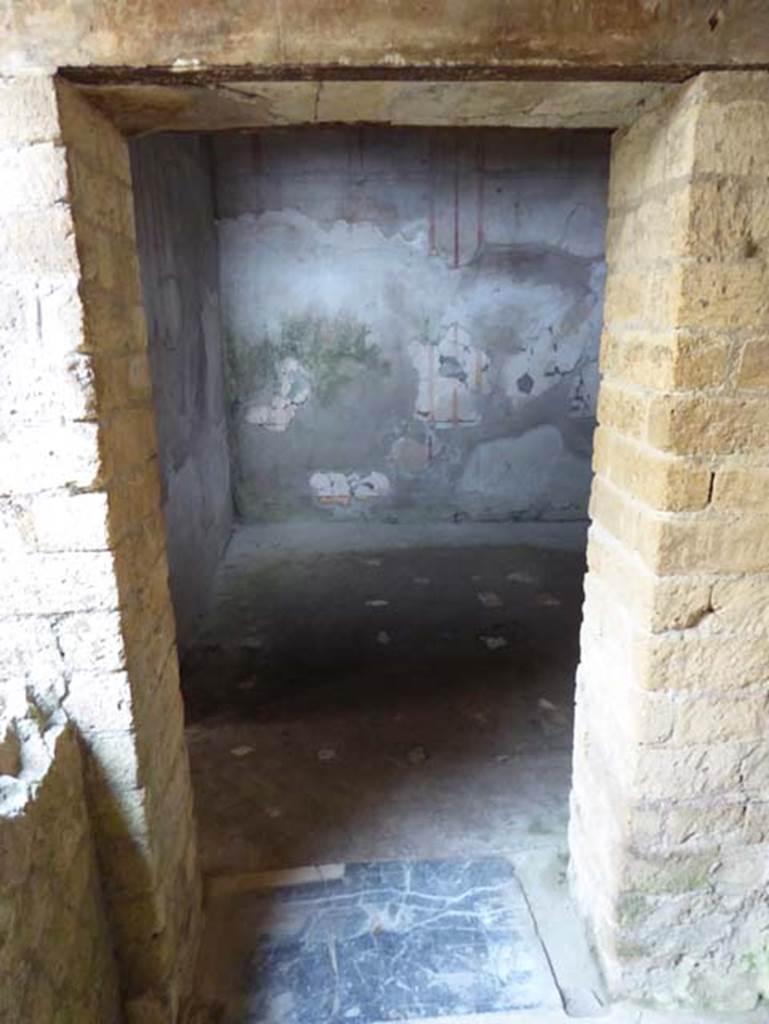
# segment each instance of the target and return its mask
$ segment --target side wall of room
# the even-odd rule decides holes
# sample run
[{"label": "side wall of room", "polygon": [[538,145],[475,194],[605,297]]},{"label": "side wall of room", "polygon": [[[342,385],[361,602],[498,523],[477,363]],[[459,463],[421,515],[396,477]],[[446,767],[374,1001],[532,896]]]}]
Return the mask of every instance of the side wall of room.
[{"label": "side wall of room", "polygon": [[137,232],[159,450],[163,509],[166,527],[166,545],[179,648],[183,651],[194,637],[197,621],[206,606],[216,568],[231,531],[232,506],[223,381],[216,235],[213,214],[210,144],[204,137],[191,135],[161,135],[135,141],[131,146]]}]

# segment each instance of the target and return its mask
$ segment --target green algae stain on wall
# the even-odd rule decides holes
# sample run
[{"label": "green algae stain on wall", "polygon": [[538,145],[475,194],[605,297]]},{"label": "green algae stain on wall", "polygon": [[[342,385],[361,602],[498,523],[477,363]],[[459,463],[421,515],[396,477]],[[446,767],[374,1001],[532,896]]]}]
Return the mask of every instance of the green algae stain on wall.
[{"label": "green algae stain on wall", "polygon": [[[363,373],[370,372],[385,376],[390,374],[390,363],[382,357],[378,346],[369,340],[371,329],[356,318],[343,315],[328,317],[313,315],[297,315],[283,317],[277,332],[264,334],[262,338],[253,341],[231,331],[228,340],[228,374],[231,398],[244,403],[266,393],[274,393],[282,387],[283,369],[289,360],[295,361],[307,378],[312,397],[323,406],[329,406],[350,383]],[[300,395],[292,395],[291,384],[285,397],[290,401]]]}]

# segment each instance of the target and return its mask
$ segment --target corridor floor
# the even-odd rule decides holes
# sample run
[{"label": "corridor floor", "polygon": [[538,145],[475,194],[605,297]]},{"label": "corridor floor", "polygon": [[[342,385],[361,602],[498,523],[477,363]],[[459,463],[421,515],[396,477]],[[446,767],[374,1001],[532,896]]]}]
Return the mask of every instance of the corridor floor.
[{"label": "corridor floor", "polygon": [[[616,1024],[650,1024],[668,1019],[649,1010],[605,1005],[600,982],[568,898],[566,840],[573,696],[584,567],[585,528],[579,524],[399,526],[309,523],[239,528],[230,543],[200,640],[182,668],[206,894],[207,930],[200,962],[197,1024],[417,1024],[555,1024],[573,1016]],[[675,1021],[726,1020],[676,1014]]]},{"label": "corridor floor", "polygon": [[[206,874],[295,867],[326,862],[398,858],[475,857],[562,841],[566,825],[574,669],[577,657],[585,531],[575,526],[421,528],[333,525],[326,529],[243,528],[234,536],[222,568],[216,600],[198,646],[184,662],[183,683]],[[539,546],[516,544],[516,532],[523,540],[539,534]]]},{"label": "corridor floor", "polygon": [[[185,661],[183,679],[209,914],[205,1000],[226,1022],[285,1024],[447,1018],[469,1013],[555,1011],[563,1003],[531,911],[535,856],[551,886],[562,886],[570,761],[571,707],[583,568],[584,529],[581,525],[417,527],[310,523],[283,527],[242,527],[230,543],[213,605],[197,646]],[[599,1007],[592,980],[583,993],[566,994]]]}]

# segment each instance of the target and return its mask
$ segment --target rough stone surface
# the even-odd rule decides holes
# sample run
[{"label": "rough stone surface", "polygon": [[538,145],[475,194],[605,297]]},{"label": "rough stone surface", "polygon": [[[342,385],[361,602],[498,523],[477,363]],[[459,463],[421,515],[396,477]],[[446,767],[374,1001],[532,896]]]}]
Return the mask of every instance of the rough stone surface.
[{"label": "rough stone surface", "polygon": [[18,762],[12,775],[4,764],[0,784],[0,1014],[2,1021],[47,1024],[70,1021],[80,1024],[117,1024],[121,1019],[117,974],[83,788],[82,763],[74,731],[59,717],[42,730],[27,716],[5,722],[18,747]]},{"label": "rough stone surface", "polygon": [[345,69],[372,65],[394,71],[418,64],[439,73],[456,64],[482,69],[511,66],[539,74],[598,68],[618,78],[625,69],[652,78],[662,73],[684,78],[703,66],[716,67],[766,61],[767,10],[761,0],[745,0],[720,7],[699,2],[661,5],[642,0],[576,0],[566,6],[557,0],[500,0],[464,6],[445,0],[423,7],[401,0],[382,7],[359,0],[281,0],[273,4],[250,0],[225,8],[214,0],[198,0],[192,8],[181,0],[122,0],[109,4],[12,0],[2,8],[0,66],[6,74],[23,69],[97,65],[170,68],[177,76],[211,65],[268,65],[280,67],[322,63]]},{"label": "rough stone surface", "polygon": [[282,125],[357,124],[474,126],[532,128],[608,129],[631,124],[644,109],[651,108],[679,86],[654,82],[603,81],[568,82],[550,81],[320,81],[235,81],[209,85],[143,84],[82,86],[87,97],[127,135],[150,131],[214,131],[251,129]]},{"label": "rough stone surface", "polygon": [[223,312],[234,445],[234,483],[238,512],[247,519],[280,519],[309,512],[314,504],[324,515],[385,516],[426,520],[467,516],[484,519],[585,517],[590,475],[589,457],[597,384],[597,353],[602,299],[607,137],[601,134],[336,129],[222,137],[215,144]]},{"label": "rough stone surface", "polygon": [[[757,502],[768,445],[763,346],[768,317],[766,261],[767,74],[705,74],[617,139],[614,156],[607,321],[611,338],[600,421],[608,434],[595,495],[579,696],[571,842],[575,879],[614,991],[670,1003],[697,1002],[737,1010],[767,993],[767,762],[763,666],[766,643],[767,541]],[[176,674],[147,361],[135,263],[130,175],[123,142],[104,120],[44,75],[0,81],[0,235],[0,379],[15,382],[0,404],[0,544],[8,574],[0,623],[4,706],[25,709],[29,690],[37,717],[55,715],[63,703],[86,749],[86,786],[116,934],[128,1018],[135,1023],[173,1020],[196,933],[196,871]],[[220,5],[197,3],[193,17],[174,0],[108,5],[10,2],[0,16],[1,74],[68,65],[155,65],[170,79],[201,82],[217,60],[251,65],[252,74],[303,62],[401,69],[410,62],[453,75],[461,62],[480,75],[505,63],[542,74],[606,72],[683,80],[696,69],[766,61],[765,5],[753,0],[723,7],[593,2],[432,9],[283,2],[276,7],[247,3],[225,20]],[[24,1015],[46,1021],[48,989],[40,985]],[[404,444],[403,464],[418,471],[425,453]],[[233,119],[260,99],[235,90]],[[616,468],[637,455],[654,467],[648,474]],[[13,770],[20,761],[4,739],[2,755]],[[288,392],[297,383],[293,367],[284,367]],[[346,478],[350,493],[372,475]],[[702,470],[711,478],[702,503]],[[157,104],[182,102],[165,92]]]},{"label": "rough stone surface", "polygon": [[137,221],[137,237],[148,331],[149,354],[159,454],[166,546],[179,649],[188,648],[205,608],[220,555],[230,535],[232,515],[220,321],[217,246],[214,224],[210,145],[198,136],[168,136],[138,140],[131,149]]},{"label": "rough stone surface", "polygon": [[101,666],[97,672],[72,673],[64,703],[83,735],[88,756],[86,774],[97,842],[114,924],[127,1017],[139,1021],[144,1010],[133,1011],[133,1001],[151,1005],[158,1018],[173,1019],[189,978],[196,947],[199,901],[187,756],[183,737],[174,624],[169,594],[156,439],[136,246],[130,164],[126,143],[111,126],[65,83],[58,88],[62,135],[67,153],[73,226],[78,248],[84,349],[92,359],[92,417],[98,433],[101,458],[97,481],[106,498],[108,542],[109,581],[115,596],[85,606],[101,612],[118,608],[123,645],[121,660]]},{"label": "rough stone surface", "polygon": [[[141,308],[127,148],[119,134],[66,84],[27,78],[5,83],[0,158],[4,184],[3,253],[0,264],[0,378],[16,380],[17,396],[0,404],[0,541],[4,570],[0,631],[1,711],[45,720],[64,713],[78,734],[84,751],[85,786],[119,966],[121,991],[130,1018],[133,998],[154,1001],[162,1020],[173,1021],[194,957],[199,907],[191,801],[165,555],[144,323]],[[44,1007],[23,1019],[47,1020]]]},{"label": "rough stone surface", "polygon": [[613,141],[603,368],[597,441],[578,689],[570,841],[575,892],[590,923],[612,993],[670,1005],[692,1004],[731,1011],[750,1008],[769,993],[765,832],[748,824],[761,819],[767,784],[766,604],[768,559],[763,498],[768,441],[763,351],[769,277],[767,269],[766,180],[756,176],[757,163],[769,157],[769,74],[705,74]]}]

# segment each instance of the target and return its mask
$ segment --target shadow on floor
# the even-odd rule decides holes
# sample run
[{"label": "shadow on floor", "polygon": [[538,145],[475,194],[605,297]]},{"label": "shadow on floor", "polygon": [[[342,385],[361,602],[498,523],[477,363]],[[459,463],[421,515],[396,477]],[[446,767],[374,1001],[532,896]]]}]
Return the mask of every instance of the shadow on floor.
[{"label": "shadow on floor", "polygon": [[[485,543],[453,545],[414,549],[390,545],[368,550],[236,550],[223,567],[216,603],[200,642],[183,665],[183,685],[204,872],[215,887],[237,878],[249,891],[249,874],[315,865],[438,861],[452,865],[494,863],[497,857],[541,850],[551,860],[565,851],[574,674],[577,659],[584,556],[576,551]],[[344,1005],[351,1015],[318,1016],[317,1021],[379,1020],[359,999]],[[242,1021],[293,1022],[293,1016],[271,1017],[262,1009]],[[415,1019],[416,1008],[404,1004],[392,1020]],[[327,981],[328,949],[317,968]],[[230,985],[243,990],[244,967]],[[423,1017],[441,1015],[425,1003]],[[483,1003],[477,991],[467,1006]],[[314,1024],[304,1009],[298,1019]]]}]

